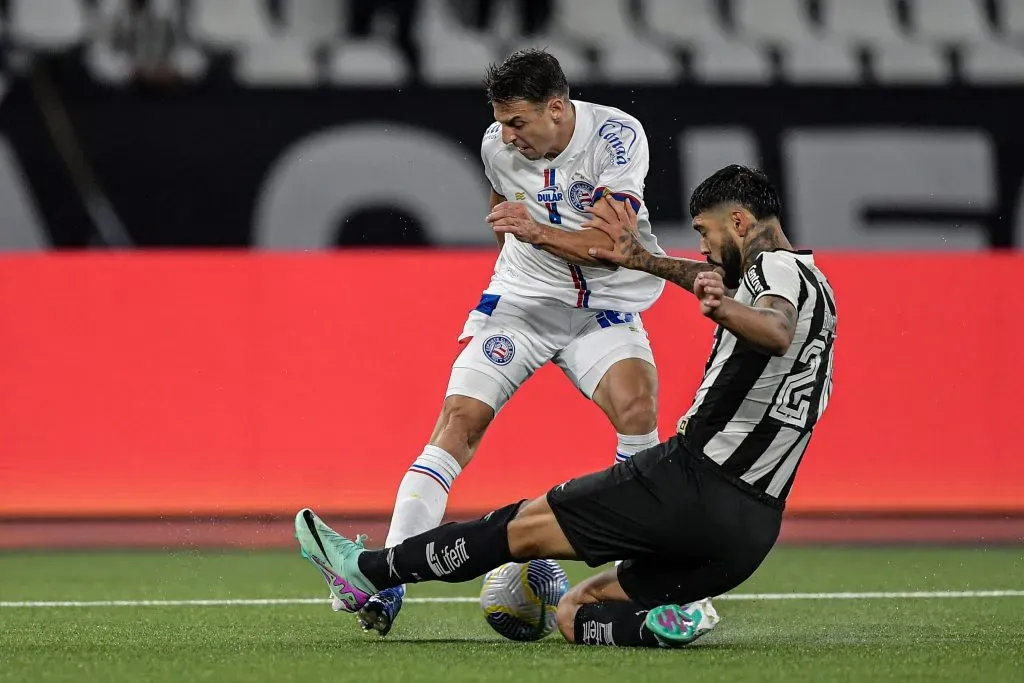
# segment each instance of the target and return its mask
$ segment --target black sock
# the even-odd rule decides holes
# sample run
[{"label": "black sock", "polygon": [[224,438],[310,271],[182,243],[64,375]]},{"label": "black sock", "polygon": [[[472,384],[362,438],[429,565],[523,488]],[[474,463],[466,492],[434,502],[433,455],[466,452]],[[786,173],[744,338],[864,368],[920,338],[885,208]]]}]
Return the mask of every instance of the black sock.
[{"label": "black sock", "polygon": [[607,601],[581,605],[577,610],[574,621],[575,643],[583,645],[610,645],[624,647],[658,647],[658,642],[654,635],[644,624],[648,611],[631,601]]},{"label": "black sock", "polygon": [[473,579],[513,559],[508,544],[507,527],[518,511],[522,501],[497,510],[481,519],[463,523],[449,523],[410,538],[391,548],[361,553],[358,559],[360,572],[379,590],[403,584],[430,581],[457,583]]}]

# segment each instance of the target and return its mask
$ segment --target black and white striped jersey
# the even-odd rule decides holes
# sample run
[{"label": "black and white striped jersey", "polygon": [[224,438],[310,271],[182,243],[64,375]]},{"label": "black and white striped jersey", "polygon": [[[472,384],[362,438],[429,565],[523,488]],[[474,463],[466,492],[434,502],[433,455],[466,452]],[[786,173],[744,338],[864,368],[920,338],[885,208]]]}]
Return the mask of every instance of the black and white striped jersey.
[{"label": "black and white striped jersey", "polygon": [[680,420],[679,429],[689,446],[719,464],[728,474],[773,497],[784,500],[788,496],[796,472],[815,425],[827,406],[832,389],[833,347],[836,334],[836,307],[833,291],[825,276],[816,266],[810,251],[777,250],[760,254],[746,272],[734,299],[751,306],[764,296],[778,296],[792,303],[797,309],[797,323],[793,341],[786,355],[777,358],[750,346],[721,326],[716,329],[713,348],[706,365],[704,377],[689,411]]}]

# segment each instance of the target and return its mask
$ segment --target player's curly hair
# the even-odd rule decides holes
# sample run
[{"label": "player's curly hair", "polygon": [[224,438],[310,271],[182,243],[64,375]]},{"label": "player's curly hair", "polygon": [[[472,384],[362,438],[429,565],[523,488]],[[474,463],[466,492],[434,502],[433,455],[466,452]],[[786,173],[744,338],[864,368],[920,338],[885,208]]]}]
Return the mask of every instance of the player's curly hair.
[{"label": "player's curly hair", "polygon": [[763,171],[736,164],[721,169],[703,181],[693,192],[689,206],[691,217],[695,217],[701,213],[725,203],[736,202],[751,212],[756,220],[761,220],[779,216],[781,212],[781,202],[777,191]]},{"label": "player's curly hair", "polygon": [[545,103],[552,97],[569,97],[569,85],[565,75],[557,59],[547,51],[535,49],[525,49],[513,53],[500,64],[491,64],[488,68],[484,83],[489,101],[503,103],[518,100],[523,100],[537,104]]}]

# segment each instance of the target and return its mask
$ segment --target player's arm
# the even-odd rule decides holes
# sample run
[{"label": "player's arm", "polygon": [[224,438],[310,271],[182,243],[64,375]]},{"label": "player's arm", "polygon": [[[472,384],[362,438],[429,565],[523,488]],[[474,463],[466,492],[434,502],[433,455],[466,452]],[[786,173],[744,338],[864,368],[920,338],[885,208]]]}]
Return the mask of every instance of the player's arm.
[{"label": "player's arm", "polygon": [[784,253],[762,251],[750,264],[743,277],[744,287],[754,296],[752,305],[747,305],[727,296],[721,276],[716,273],[698,274],[693,291],[700,301],[702,312],[751,345],[773,355],[782,356],[789,350],[795,334],[802,281],[798,265],[792,257]]},{"label": "player's arm", "polygon": [[[501,146],[500,124],[496,122],[489,126],[485,132],[480,149],[483,171],[490,188],[489,213],[493,213],[494,208],[506,202],[500,179],[493,166],[494,155]],[[500,250],[504,245],[505,234],[495,231],[495,237]]]},{"label": "player's arm", "polygon": [[577,265],[608,268],[611,264],[590,255],[590,250],[596,248],[610,245],[610,241],[605,234],[593,229],[585,229],[577,231],[568,231],[541,225],[541,230],[536,245],[542,249],[569,262]]},{"label": "player's arm", "polygon": [[694,283],[694,292],[700,301],[702,313],[730,331],[745,342],[774,356],[782,356],[787,353],[794,338],[797,320],[797,308],[786,298],[768,293],[758,298],[752,307],[727,296],[721,275],[717,273],[700,273]]},{"label": "player's arm", "polygon": [[593,248],[590,252],[591,256],[634,270],[640,270],[662,278],[692,293],[696,277],[703,272],[722,271],[706,262],[651,254],[641,241],[637,229],[637,216],[632,202],[615,200],[611,194],[606,194],[590,208],[591,218],[582,225],[586,227],[599,230],[607,236],[611,246]]},{"label": "player's arm", "polygon": [[493,207],[487,219],[496,233],[501,236],[511,234],[521,241],[535,246],[576,265],[598,267],[614,267],[609,263],[591,255],[591,250],[611,247],[612,243],[610,238],[600,230],[590,228],[577,231],[568,231],[543,225],[532,219],[524,204],[514,202],[503,202]]},{"label": "player's arm", "polygon": [[[489,212],[493,212],[496,206],[506,201],[504,197],[491,189],[490,198]],[[495,235],[499,248],[503,247],[505,239],[505,233],[495,231]]]},{"label": "player's arm", "polygon": [[646,255],[637,264],[635,269],[642,270],[672,283],[694,294],[694,284],[696,278],[700,273],[721,271],[705,261],[699,261],[688,259],[653,255],[645,251]]}]

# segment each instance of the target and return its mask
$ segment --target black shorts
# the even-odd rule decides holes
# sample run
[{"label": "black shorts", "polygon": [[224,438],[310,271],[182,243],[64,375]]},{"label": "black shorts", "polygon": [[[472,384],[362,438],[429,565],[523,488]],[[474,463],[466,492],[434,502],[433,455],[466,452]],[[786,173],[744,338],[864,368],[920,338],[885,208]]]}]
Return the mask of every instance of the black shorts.
[{"label": "black shorts", "polygon": [[647,609],[662,604],[683,604],[728,592],[743,582],[760,566],[778,538],[784,503],[755,490],[727,474],[703,454],[693,454],[678,435],[604,471],[574,479],[551,490],[546,497],[563,532],[578,555],[592,567],[616,560],[625,560],[618,568],[618,580],[629,597]]}]

